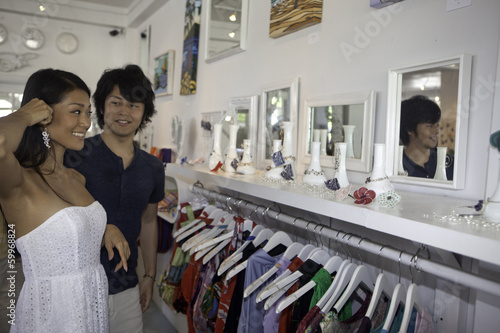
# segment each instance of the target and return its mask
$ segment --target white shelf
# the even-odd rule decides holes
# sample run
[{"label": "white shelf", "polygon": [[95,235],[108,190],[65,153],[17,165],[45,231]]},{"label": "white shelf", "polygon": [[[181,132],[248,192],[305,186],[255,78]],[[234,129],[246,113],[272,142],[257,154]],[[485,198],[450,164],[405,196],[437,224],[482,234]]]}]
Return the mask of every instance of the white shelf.
[{"label": "white shelf", "polygon": [[[306,190],[302,186],[295,184],[272,182],[267,182],[261,179],[263,171],[259,171],[256,175],[249,175],[231,174],[220,171],[216,173],[210,172],[206,166],[182,166],[175,164],[167,164],[167,175],[191,185],[198,180],[207,188],[214,190],[218,188],[231,190],[278,203],[363,226],[369,229],[374,230],[463,255],[500,266],[500,226],[490,225],[481,227],[473,223],[467,223],[464,218],[457,222],[453,218],[458,207],[474,205],[476,202],[441,196],[424,195],[410,192],[398,192],[401,196],[401,202],[394,208],[382,208],[375,205],[360,206],[355,204],[352,199],[348,198],[341,202],[331,199],[326,199],[321,194]],[[360,187],[353,184],[354,189]]]}]

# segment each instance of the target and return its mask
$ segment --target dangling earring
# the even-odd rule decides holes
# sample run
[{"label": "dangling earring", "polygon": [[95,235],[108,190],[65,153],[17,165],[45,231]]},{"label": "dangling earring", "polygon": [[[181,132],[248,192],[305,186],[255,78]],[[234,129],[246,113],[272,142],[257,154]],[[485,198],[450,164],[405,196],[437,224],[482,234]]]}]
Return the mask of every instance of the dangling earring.
[{"label": "dangling earring", "polygon": [[44,130],[42,132],[43,141],[46,147],[49,149],[51,148],[50,144],[50,140],[49,135],[46,128],[44,128]]}]

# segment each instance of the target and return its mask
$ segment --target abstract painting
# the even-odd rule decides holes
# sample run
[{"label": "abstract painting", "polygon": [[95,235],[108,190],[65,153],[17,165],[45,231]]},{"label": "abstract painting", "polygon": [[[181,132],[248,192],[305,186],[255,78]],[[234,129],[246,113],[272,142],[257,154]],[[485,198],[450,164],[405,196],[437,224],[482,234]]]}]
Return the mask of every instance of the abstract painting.
[{"label": "abstract painting", "polygon": [[154,77],[153,81],[154,91],[156,96],[167,95],[171,95],[173,92],[173,72],[175,52],[174,50],[169,50],[168,52],[154,58],[155,65],[154,70]]},{"label": "abstract painting", "polygon": [[277,38],[302,29],[316,24],[321,23],[322,15],[322,6],[323,0],[271,0],[270,34],[270,38]]},{"label": "abstract painting", "polygon": [[181,95],[189,95],[196,94],[198,53],[201,15],[201,0],[186,0],[186,7],[184,29],[183,56],[181,79]]}]

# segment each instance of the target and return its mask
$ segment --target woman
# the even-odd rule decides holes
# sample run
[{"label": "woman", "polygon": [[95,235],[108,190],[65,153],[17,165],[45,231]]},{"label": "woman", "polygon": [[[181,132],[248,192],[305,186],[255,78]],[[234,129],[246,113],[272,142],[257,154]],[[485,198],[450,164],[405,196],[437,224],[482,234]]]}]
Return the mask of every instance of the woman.
[{"label": "woman", "polygon": [[121,265],[126,262],[130,253],[126,241],[119,231],[111,225],[106,226],[106,214],[103,208],[86,190],[84,177],[74,170],[63,166],[64,153],[67,148],[76,150],[83,149],[85,134],[90,126],[90,90],[78,76],[61,70],[43,69],[33,74],[27,81],[20,110],[0,119],[0,203],[6,219],[15,231],[16,245],[22,257],[25,282],[19,296],[10,332],[108,332],[107,297],[107,279],[99,260],[100,247],[104,243],[111,255],[113,246],[117,248],[122,259]]}]

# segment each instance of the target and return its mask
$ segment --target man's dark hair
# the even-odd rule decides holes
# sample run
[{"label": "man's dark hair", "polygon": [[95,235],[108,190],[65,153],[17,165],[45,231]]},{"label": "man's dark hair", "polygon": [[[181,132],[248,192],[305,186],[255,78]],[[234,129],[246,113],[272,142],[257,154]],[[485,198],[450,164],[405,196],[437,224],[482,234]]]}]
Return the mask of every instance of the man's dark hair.
[{"label": "man's dark hair", "polygon": [[440,121],[441,115],[441,111],[439,107],[436,103],[425,96],[421,95],[416,95],[404,101],[401,104],[400,138],[404,145],[409,145],[409,132],[416,132],[417,125],[421,123],[427,123],[434,124]]},{"label": "man's dark hair", "polygon": [[141,124],[136,132],[142,130],[151,119],[155,112],[154,103],[155,95],[150,81],[145,75],[139,66],[135,65],[128,65],[123,68],[111,69],[105,70],[98,82],[96,90],[93,95],[93,100],[99,125],[102,129],[104,126],[104,118],[105,102],[107,97],[113,90],[116,85],[119,87],[120,93],[128,102],[144,103],[144,113]]}]

